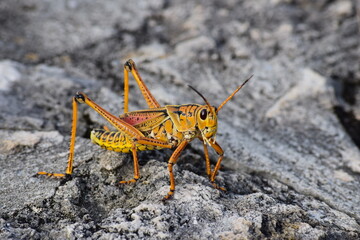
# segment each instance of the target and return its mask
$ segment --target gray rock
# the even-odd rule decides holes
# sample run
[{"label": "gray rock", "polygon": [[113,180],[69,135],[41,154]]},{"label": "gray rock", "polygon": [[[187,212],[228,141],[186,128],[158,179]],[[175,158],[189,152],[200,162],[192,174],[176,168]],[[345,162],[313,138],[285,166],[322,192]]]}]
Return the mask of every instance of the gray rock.
[{"label": "gray rock", "polygon": [[[360,192],[359,83],[360,75],[359,54],[360,49],[357,11],[359,6],[350,1],[232,1],[138,1],[135,6],[124,1],[68,1],[64,3],[54,3],[39,0],[28,2],[1,1],[0,7],[0,81],[0,209],[0,239],[11,239],[261,239],[360,239]],[[203,103],[202,99],[188,88],[189,84],[199,90],[214,106],[218,106],[233,90],[252,74],[253,78],[219,113],[217,141],[226,152],[217,179],[218,184],[226,188],[226,193],[213,188],[206,176],[202,143],[195,141],[183,151],[175,167],[176,191],[173,199],[165,202],[160,201],[169,189],[167,163],[172,151],[164,150],[139,153],[141,178],[136,184],[118,185],[119,181],[133,178],[132,156],[103,150],[89,140],[89,130],[109,124],[87,106],[79,105],[78,127],[75,149],[74,175],[63,180],[34,176],[37,171],[63,172],[66,166],[71,125],[71,98],[78,91],[83,91],[92,99],[115,115],[122,113],[122,65],[127,58],[134,58],[146,84],[161,104]],[[130,110],[144,109],[146,105],[135,82],[130,80]],[[212,165],[216,163],[216,153],[210,149]]]}]

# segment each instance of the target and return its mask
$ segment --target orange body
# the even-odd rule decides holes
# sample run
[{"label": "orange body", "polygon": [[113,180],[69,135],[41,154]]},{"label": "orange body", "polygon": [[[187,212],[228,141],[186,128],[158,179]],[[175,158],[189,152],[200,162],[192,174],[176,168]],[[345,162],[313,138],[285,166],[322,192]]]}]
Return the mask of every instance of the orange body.
[{"label": "orange body", "polygon": [[[76,136],[78,103],[83,103],[87,105],[97,112],[114,127],[117,131],[109,131],[107,127],[103,129],[96,129],[91,132],[91,138],[92,142],[108,150],[127,153],[131,152],[133,156],[134,168],[134,178],[126,181],[120,181],[120,183],[132,183],[137,181],[140,177],[137,151],[150,150],[166,148],[170,148],[175,149],[168,162],[168,167],[170,179],[170,190],[163,200],[171,198],[175,190],[175,181],[173,171],[173,166],[188,143],[197,138],[203,142],[206,165],[206,172],[215,188],[225,190],[215,184],[215,177],[220,167],[224,152],[220,146],[215,140],[215,136],[217,131],[217,113],[242,87],[250,78],[235,90],[217,109],[209,104],[209,103],[198,91],[191,87],[196,92],[204,99],[206,105],[193,104],[177,105],[169,105],[161,107],[144,83],[138,73],[134,62],[130,59],[124,64],[124,114],[117,117],[108,112],[88,97],[83,93],[77,92],[72,101],[73,107],[72,128],[70,142],[70,147],[67,167],[64,174],[58,173],[38,172],[38,174],[56,177],[63,177],[73,173],[74,150]],[[128,112],[129,83],[129,73],[131,73],[136,81],[144,98],[148,105],[149,109],[131,112]],[[213,148],[218,155],[218,160],[212,172],[211,168],[207,145]]]},{"label": "orange body", "polygon": [[[185,105],[169,105],[162,108],[155,108],[147,110],[136,111],[123,114],[119,118],[130,124],[141,132],[145,137],[160,140],[169,143],[173,149],[177,147],[181,142],[185,140],[189,142],[198,137],[204,136],[208,139],[216,134],[217,126],[217,122],[216,115],[213,115],[206,105],[205,106],[196,104],[187,104]],[[132,139],[123,132],[115,131],[109,131],[102,129],[96,129],[91,132],[91,138],[92,142],[108,150],[119,152],[129,153],[132,148]],[[157,146],[141,144],[136,144],[136,150],[139,151],[159,149],[165,148],[161,146]],[[201,116],[205,116],[207,117],[201,120]],[[202,111],[202,115],[198,114]]]}]

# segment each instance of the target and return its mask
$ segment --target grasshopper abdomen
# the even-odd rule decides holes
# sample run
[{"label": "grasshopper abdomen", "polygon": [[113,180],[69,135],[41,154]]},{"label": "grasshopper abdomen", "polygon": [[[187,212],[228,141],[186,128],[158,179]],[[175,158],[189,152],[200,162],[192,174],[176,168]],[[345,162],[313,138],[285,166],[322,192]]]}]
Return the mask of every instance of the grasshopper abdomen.
[{"label": "grasshopper abdomen", "polygon": [[[91,131],[90,139],[91,137],[92,142],[96,144],[105,149],[117,152],[129,153],[131,151],[132,147],[132,139],[129,139],[124,133],[117,131],[109,131],[102,129],[95,129]],[[156,147],[151,145],[138,144],[137,142],[136,147],[136,151],[141,151],[158,149],[160,149]]]}]

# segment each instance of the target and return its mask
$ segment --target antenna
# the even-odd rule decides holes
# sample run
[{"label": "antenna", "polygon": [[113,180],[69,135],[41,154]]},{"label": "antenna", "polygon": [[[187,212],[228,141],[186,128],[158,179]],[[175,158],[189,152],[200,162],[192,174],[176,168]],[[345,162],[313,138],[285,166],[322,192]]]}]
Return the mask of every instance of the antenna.
[{"label": "antenna", "polygon": [[212,114],[215,116],[216,114],[213,110],[212,106],[210,104],[204,96],[198,91],[193,87],[189,85],[187,86],[189,87],[199,95],[201,96],[201,97],[205,102],[209,108]]},{"label": "antenna", "polygon": [[221,108],[230,100],[247,82],[254,76],[252,75],[240,85],[227,99],[220,104],[216,111],[217,114]]}]

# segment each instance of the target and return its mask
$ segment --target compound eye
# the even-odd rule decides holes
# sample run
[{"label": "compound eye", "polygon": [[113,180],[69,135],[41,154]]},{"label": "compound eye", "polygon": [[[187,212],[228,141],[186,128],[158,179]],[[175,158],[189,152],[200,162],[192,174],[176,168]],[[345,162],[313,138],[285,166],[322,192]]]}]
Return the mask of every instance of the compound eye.
[{"label": "compound eye", "polygon": [[207,117],[207,110],[206,109],[202,109],[200,113],[200,119],[205,120]]}]

